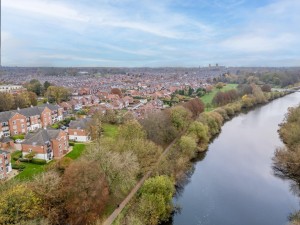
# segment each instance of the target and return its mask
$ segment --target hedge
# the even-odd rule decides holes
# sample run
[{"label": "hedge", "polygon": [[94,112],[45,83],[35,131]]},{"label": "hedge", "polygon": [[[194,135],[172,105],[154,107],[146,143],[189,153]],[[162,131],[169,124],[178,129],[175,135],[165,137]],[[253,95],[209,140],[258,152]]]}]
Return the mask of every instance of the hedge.
[{"label": "hedge", "polygon": [[22,159],[22,152],[20,151],[18,152],[13,153],[13,158],[12,156],[13,160],[15,160],[16,161],[20,159],[21,157]]},{"label": "hedge", "polygon": [[73,142],[69,142],[69,146],[74,146],[76,144]]},{"label": "hedge", "polygon": [[40,165],[44,165],[48,162],[46,160],[42,159],[33,158],[30,162],[34,164]]},{"label": "hedge", "polygon": [[11,165],[13,170],[14,169],[19,170],[23,170],[27,167],[23,164],[19,164],[13,163]]}]

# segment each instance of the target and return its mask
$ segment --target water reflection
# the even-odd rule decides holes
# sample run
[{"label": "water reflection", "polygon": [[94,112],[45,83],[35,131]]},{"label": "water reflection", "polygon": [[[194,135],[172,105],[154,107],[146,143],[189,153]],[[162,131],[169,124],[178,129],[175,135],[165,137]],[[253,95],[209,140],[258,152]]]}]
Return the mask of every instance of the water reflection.
[{"label": "water reflection", "polygon": [[197,158],[178,187],[177,193],[174,199],[174,203],[181,205],[181,212],[174,215],[170,221],[164,225],[196,225],[200,224],[207,225],[251,225],[255,224],[260,225],[279,225],[286,224],[288,216],[300,208],[298,200],[289,190],[297,191],[294,186],[290,185],[288,180],[280,179],[274,175],[272,168],[272,158],[274,154],[274,149],[283,145],[277,133],[279,123],[281,123],[288,108],[297,105],[300,100],[300,93],[295,93],[280,99],[276,100],[269,104],[258,108],[246,114],[242,114],[225,124],[222,129],[222,133],[210,144],[207,152]]}]

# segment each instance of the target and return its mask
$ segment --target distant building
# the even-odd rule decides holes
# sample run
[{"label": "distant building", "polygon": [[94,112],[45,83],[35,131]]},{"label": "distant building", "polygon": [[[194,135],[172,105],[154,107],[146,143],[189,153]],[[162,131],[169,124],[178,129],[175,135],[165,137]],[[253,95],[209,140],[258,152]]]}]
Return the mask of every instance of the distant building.
[{"label": "distant building", "polygon": [[10,153],[6,151],[0,150],[0,180],[6,178],[11,171],[12,171],[11,162],[10,163],[11,159]]},{"label": "distant building", "polygon": [[0,85],[0,92],[13,93],[14,93],[26,90],[23,86],[19,85]]}]

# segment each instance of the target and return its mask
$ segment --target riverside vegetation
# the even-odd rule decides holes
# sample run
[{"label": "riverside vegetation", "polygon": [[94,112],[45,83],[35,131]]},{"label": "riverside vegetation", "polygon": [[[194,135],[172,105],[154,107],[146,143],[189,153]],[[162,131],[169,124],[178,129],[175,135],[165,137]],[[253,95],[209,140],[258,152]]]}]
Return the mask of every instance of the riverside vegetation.
[{"label": "riverside vegetation", "polygon": [[[184,175],[191,164],[191,160],[200,152],[205,151],[211,139],[219,133],[224,122],[245,109],[249,109],[259,104],[263,104],[269,101],[284,95],[284,93],[263,91],[259,85],[250,82],[247,84],[239,85],[234,95],[226,93],[214,103],[216,108],[210,112],[204,112],[204,105],[200,99],[196,98],[166,110],[151,114],[142,121],[135,120],[129,113],[120,118],[115,118],[116,114],[108,111],[109,115],[98,113],[93,116],[93,121],[89,126],[94,141],[86,149],[78,159],[72,160],[71,158],[65,157],[47,166],[44,172],[27,181],[13,180],[1,185],[0,192],[2,197],[0,201],[0,224],[92,224],[96,222],[100,224],[118,205],[141,177],[149,171],[153,171],[151,177],[147,179],[138,193],[125,209],[123,214],[116,220],[114,224],[144,224],[154,225],[167,220],[175,208],[172,202],[172,197],[175,192],[175,185]],[[103,122],[118,126],[118,131],[113,135],[102,135]],[[162,157],[162,161],[157,166],[157,161],[162,155],[163,149],[171,143],[176,137],[180,137],[167,154]]]},{"label": "riverside vegetation", "polygon": [[[286,178],[292,179],[298,187],[292,189],[297,190],[294,192],[299,194],[300,186],[300,138],[299,140],[300,134],[300,106],[289,109],[285,117],[284,121],[281,125],[279,131],[280,136],[286,146],[277,149],[275,153],[274,160],[274,165],[275,173],[280,176]],[[300,225],[300,212],[296,212],[290,216],[290,225]]]}]

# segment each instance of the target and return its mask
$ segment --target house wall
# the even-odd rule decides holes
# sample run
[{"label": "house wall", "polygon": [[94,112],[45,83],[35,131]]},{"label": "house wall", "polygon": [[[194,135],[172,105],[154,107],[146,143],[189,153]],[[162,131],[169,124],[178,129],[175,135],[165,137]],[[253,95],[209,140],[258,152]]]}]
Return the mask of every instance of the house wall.
[{"label": "house wall", "polygon": [[52,140],[51,140],[53,152],[55,158],[59,158],[61,157],[68,152],[68,148],[69,146],[67,138],[67,134],[63,131],[61,131],[56,139]]},{"label": "house wall", "polygon": [[90,140],[90,139],[89,135],[88,135],[86,130],[80,129],[70,129],[69,127],[68,132],[69,136],[69,140],[72,140],[82,142],[86,142]]},{"label": "house wall", "polygon": [[41,123],[42,127],[47,127],[48,125],[52,125],[52,113],[50,109],[46,107],[42,113],[41,114]]},{"label": "house wall", "polygon": [[18,113],[16,113],[13,117],[9,119],[8,124],[9,122],[9,128],[11,136],[19,134],[22,134],[27,133],[27,125],[26,118],[25,116]]},{"label": "house wall", "polygon": [[[37,145],[35,146],[26,144],[22,144],[22,153],[23,157],[30,153],[30,151],[31,149],[31,152],[35,152],[36,154],[35,158],[41,159],[48,160],[47,150],[47,146],[45,145],[46,146],[41,146]],[[53,154],[50,155],[53,156]]]},{"label": "house wall", "polygon": [[6,178],[7,176],[12,170],[10,160],[11,162],[11,157],[9,153],[5,154],[0,154],[0,179]]}]

